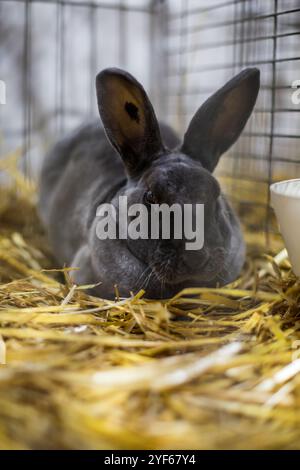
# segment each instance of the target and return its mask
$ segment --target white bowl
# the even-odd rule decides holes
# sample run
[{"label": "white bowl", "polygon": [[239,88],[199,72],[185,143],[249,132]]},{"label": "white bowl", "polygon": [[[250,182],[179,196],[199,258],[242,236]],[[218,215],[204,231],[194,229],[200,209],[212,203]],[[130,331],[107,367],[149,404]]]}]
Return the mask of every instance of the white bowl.
[{"label": "white bowl", "polygon": [[271,198],[271,203],[278,220],[281,233],[285,242],[294,273],[298,276],[300,276],[300,179],[293,179],[275,183],[270,186]]}]

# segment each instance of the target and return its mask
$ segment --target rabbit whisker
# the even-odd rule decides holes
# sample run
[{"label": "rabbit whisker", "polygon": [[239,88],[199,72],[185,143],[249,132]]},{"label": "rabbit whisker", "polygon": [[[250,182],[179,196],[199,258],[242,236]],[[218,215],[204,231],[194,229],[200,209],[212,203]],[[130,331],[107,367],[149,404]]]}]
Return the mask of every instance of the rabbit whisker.
[{"label": "rabbit whisker", "polygon": [[[143,286],[148,277],[147,274],[149,270],[152,271],[151,266],[147,266],[141,274],[137,281],[136,282],[137,289],[140,290]],[[146,276],[144,280],[143,277],[145,276]],[[140,282],[141,280],[141,284]],[[150,273],[151,275],[151,272]]]}]

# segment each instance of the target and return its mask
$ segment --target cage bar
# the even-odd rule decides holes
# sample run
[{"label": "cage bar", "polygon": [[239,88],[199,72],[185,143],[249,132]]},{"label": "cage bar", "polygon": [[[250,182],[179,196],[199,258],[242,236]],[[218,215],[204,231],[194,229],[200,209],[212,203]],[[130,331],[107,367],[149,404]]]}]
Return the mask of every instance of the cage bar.
[{"label": "cage bar", "polygon": [[[245,225],[249,227],[247,221],[249,212],[261,211],[254,224],[251,220],[251,229],[265,233],[266,243],[270,248],[270,240],[268,234],[277,230],[270,206],[269,185],[273,182],[283,178],[300,177],[299,152],[300,105],[295,105],[291,99],[293,91],[291,87],[292,81],[298,78],[299,62],[300,6],[298,1],[267,0],[265,3],[257,0],[214,1],[205,1],[179,4],[177,10],[169,15],[168,22],[169,39],[168,60],[169,95],[168,119],[175,125],[179,122],[188,122],[197,108],[212,93],[234,74],[247,67],[255,66],[261,68],[261,89],[255,112],[239,140],[222,159],[217,172],[227,193],[236,207]],[[175,104],[177,99],[181,100],[184,118],[178,120],[178,109]],[[178,80],[184,81],[185,85],[184,89],[178,87]],[[184,132],[184,126],[178,126],[179,132]],[[181,42],[183,35],[186,39],[184,47]],[[184,69],[179,65],[183,60],[186,65]],[[184,26],[181,18],[185,18]]]}]

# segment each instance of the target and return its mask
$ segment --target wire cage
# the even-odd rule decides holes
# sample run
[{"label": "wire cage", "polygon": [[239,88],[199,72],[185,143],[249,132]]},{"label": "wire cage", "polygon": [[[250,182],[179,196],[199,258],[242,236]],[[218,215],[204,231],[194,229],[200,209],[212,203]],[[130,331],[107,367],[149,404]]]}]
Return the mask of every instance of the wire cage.
[{"label": "wire cage", "polygon": [[263,234],[263,241],[269,247],[277,232],[276,225],[270,205],[269,185],[276,180],[296,177],[300,175],[299,161],[300,115],[300,107],[297,92],[299,73],[300,4],[298,0],[254,0],[200,1],[186,0],[179,3],[176,10],[168,14],[168,51],[167,72],[168,82],[166,86],[168,119],[177,121],[177,128],[184,129],[197,106],[234,74],[247,67],[255,66],[261,69],[261,88],[254,114],[248,123],[240,139],[222,159],[218,169],[219,176],[227,193],[236,207],[243,222],[257,237],[259,233]]},{"label": "wire cage", "polygon": [[155,32],[154,15],[154,4],[146,0],[94,0],[0,0],[1,65],[1,79],[6,85],[6,105],[1,108],[2,123],[1,128],[3,138],[1,143],[4,151],[20,145],[23,150],[24,171],[30,176],[37,174],[42,161],[42,152],[55,140],[87,119],[98,116],[95,88],[95,77],[98,71],[108,66],[116,66],[128,69],[140,79],[154,99],[157,93],[152,93],[151,85],[155,83],[155,68],[151,64],[159,62],[151,59],[156,42],[152,40]]},{"label": "wire cage", "polygon": [[297,91],[299,75],[299,61],[300,9],[299,0],[123,0],[0,0],[1,78],[6,85],[6,105],[1,107],[1,155],[19,146],[22,150],[24,172],[33,177],[38,173],[44,152],[54,140],[83,121],[97,115],[94,81],[97,72],[107,66],[118,66],[127,69],[142,82],[150,95],[159,118],[168,122],[182,134],[194,112],[207,97],[243,68],[254,66],[261,68],[261,89],[255,112],[239,140],[221,160],[217,172],[223,184],[223,188],[239,211],[241,219],[256,236],[261,233],[270,247],[270,235],[276,232],[270,204],[268,186],[274,180],[300,176],[299,168],[300,106]]}]

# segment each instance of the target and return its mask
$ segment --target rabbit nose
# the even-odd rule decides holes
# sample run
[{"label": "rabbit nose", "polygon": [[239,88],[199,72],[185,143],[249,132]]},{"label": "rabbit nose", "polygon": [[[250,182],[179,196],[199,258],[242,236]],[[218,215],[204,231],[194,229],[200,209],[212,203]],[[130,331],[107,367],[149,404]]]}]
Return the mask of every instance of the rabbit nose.
[{"label": "rabbit nose", "polygon": [[185,263],[191,271],[200,270],[198,269],[203,269],[208,265],[210,261],[210,257],[208,252],[206,250],[202,249],[202,250],[196,252],[192,250],[190,251],[186,251],[185,256],[185,260],[184,258]]},{"label": "rabbit nose", "polygon": [[199,269],[205,270],[206,273],[214,272],[215,273],[221,270],[224,263],[225,257],[225,251],[222,247],[218,247],[211,250],[202,249],[196,252],[192,251],[187,252],[187,254],[185,258],[185,262],[187,266],[191,269],[195,269],[199,271]]}]

